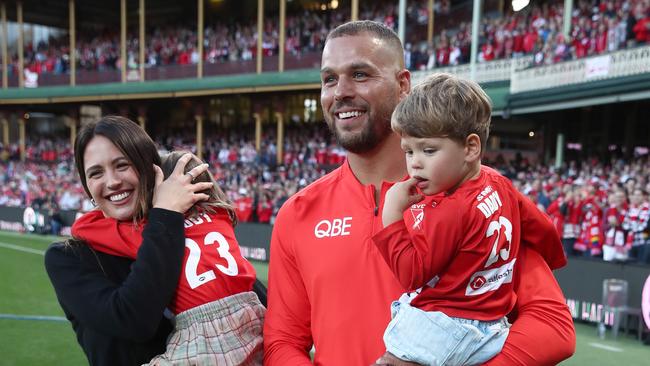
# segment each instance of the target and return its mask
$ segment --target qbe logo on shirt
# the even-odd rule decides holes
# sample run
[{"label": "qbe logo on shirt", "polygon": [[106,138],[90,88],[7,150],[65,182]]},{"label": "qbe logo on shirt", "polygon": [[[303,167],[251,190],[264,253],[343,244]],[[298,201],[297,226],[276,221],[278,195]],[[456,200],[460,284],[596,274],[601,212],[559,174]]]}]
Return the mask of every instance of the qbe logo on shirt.
[{"label": "qbe logo on shirt", "polygon": [[318,223],[315,227],[314,232],[316,238],[320,238],[342,236],[346,236],[350,235],[351,221],[353,217],[345,217],[341,218],[337,218],[330,220],[323,220]]}]

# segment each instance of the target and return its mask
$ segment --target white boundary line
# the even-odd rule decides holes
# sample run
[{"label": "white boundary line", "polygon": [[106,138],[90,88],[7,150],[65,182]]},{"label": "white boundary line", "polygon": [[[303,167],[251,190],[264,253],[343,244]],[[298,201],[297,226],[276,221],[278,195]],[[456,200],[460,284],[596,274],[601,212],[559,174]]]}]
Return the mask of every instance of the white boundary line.
[{"label": "white boundary line", "polygon": [[46,252],[43,251],[25,247],[8,243],[0,242],[0,248],[12,249],[14,250],[35,254],[42,255]]},{"label": "white boundary line", "polygon": [[[65,322],[69,322],[65,317],[55,316],[31,315],[4,314],[0,313],[0,319],[18,320],[22,321],[26,320],[31,321],[44,321]],[[17,245],[1,242],[0,243],[0,248],[4,248],[34,254],[40,255],[44,255],[44,251],[24,247]]]},{"label": "white boundary line", "polygon": [[616,347],[606,345],[598,343],[592,342],[588,344],[595,348],[603,349],[608,351],[615,352],[623,352],[623,349]]},{"label": "white boundary line", "polygon": [[19,320],[27,320],[34,321],[32,320],[43,321],[67,322],[68,321],[65,317],[55,316],[30,315],[3,314],[0,314],[0,319]]}]

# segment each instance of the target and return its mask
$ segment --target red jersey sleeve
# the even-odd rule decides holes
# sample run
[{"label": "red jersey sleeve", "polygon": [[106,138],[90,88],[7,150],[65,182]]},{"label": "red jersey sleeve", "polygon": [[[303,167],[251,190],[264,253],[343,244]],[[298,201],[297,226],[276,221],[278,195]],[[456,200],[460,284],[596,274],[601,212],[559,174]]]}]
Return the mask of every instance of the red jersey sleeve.
[{"label": "red jersey sleeve", "polygon": [[269,268],[268,309],[264,325],[264,365],[311,365],[309,351],[313,344],[311,333],[311,309],[307,292],[301,278],[293,252],[291,237],[292,222],[295,222],[289,205],[280,210],[275,223],[272,235],[270,248],[272,255]]},{"label": "red jersey sleeve", "polygon": [[[519,315],[515,319],[503,348],[499,354],[484,365],[499,366],[524,365],[528,366],[543,365],[554,365],[565,359],[569,358],[575,351],[575,331],[572,318],[560,288],[544,259],[535,250],[523,245],[520,250],[518,262],[519,270],[515,272],[515,291],[518,299],[513,312]],[[542,341],[544,346],[540,347]]]},{"label": "red jersey sleeve", "polygon": [[136,259],[137,252],[142,242],[142,232],[145,224],[143,221],[139,226],[129,222],[120,222],[112,218],[108,218],[99,210],[94,210],[85,214],[76,220],[72,227],[72,237],[82,240],[93,249],[108,254]]},{"label": "red jersey sleeve", "polygon": [[453,222],[459,219],[455,216],[445,214],[428,212],[421,229],[416,229],[409,233],[405,221],[401,220],[386,227],[373,236],[372,240],[402,286],[408,291],[413,291],[423,286],[442,271],[449,263],[457,249],[459,242],[456,227]]},{"label": "red jersey sleeve", "polygon": [[515,194],[517,195],[520,208],[521,226],[521,241],[522,247],[526,246],[538,252],[543,258],[551,269],[555,269],[563,267],[567,262],[559,234],[550,218],[536,207],[534,203],[517,191]]}]

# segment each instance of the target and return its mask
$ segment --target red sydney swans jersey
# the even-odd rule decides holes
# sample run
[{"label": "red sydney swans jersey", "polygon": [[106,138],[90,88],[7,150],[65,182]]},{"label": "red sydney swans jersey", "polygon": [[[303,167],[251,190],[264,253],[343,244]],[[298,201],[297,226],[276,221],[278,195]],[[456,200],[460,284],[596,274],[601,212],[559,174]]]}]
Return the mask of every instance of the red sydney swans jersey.
[{"label": "red sydney swans jersey", "polygon": [[[230,219],[225,212],[219,211],[213,215],[205,213],[185,220],[185,243],[184,270],[180,277],[175,296],[170,305],[172,311],[176,314],[203,304],[242,292],[251,291],[255,280],[255,269],[241,254]],[[119,222],[111,218],[105,218],[101,211],[94,210],[75,220],[72,229],[72,236],[85,241],[92,248],[101,252],[135,259],[142,240],[143,222],[136,226],[130,222]]]},{"label": "red sydney swans jersey", "polygon": [[[552,232],[554,228],[542,212],[533,207],[528,213],[520,213],[519,194],[509,180],[490,168],[482,167],[478,177],[465,182],[451,194],[442,193],[430,196],[406,210],[406,219],[390,225],[373,237],[375,244],[399,281],[406,289],[420,293],[411,300],[411,305],[426,311],[441,311],[450,316],[487,321],[502,318],[512,310],[516,300],[513,290],[513,281],[522,230],[521,217],[527,214],[536,220],[529,224],[544,228]],[[531,238],[531,242],[543,242],[544,237]]]}]

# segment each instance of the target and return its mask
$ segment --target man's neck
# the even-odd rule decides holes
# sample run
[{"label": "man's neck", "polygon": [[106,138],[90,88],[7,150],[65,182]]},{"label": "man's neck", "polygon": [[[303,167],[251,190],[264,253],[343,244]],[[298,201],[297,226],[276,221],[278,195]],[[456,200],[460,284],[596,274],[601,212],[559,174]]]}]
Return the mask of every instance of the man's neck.
[{"label": "man's neck", "polygon": [[362,154],[355,154],[348,151],[348,160],[352,171],[358,180],[364,185],[372,184],[378,191],[383,181],[393,182],[401,180],[407,173],[404,153],[402,151],[400,145],[400,137],[393,133],[373,150]]}]

